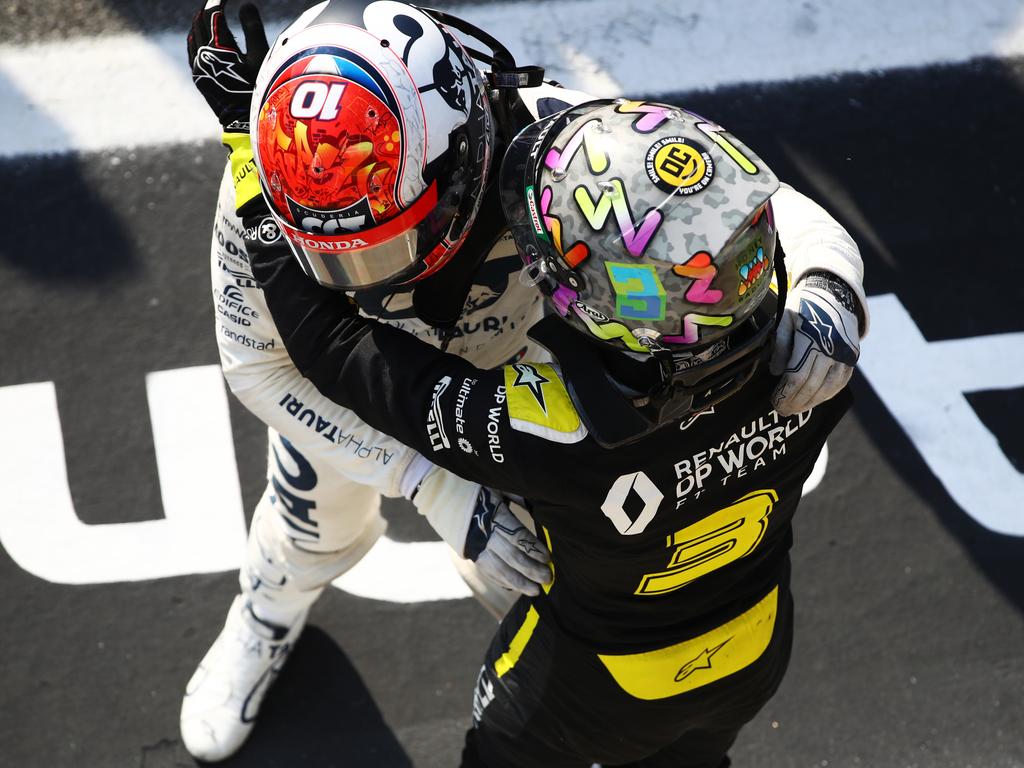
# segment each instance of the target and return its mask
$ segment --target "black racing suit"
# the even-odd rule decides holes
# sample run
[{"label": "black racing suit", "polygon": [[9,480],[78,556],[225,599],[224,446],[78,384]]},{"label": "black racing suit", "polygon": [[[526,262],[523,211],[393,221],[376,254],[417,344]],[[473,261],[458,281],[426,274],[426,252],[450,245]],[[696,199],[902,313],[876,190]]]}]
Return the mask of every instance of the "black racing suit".
[{"label": "black racing suit", "polygon": [[775,380],[762,370],[739,392],[710,411],[660,429],[640,441],[609,451],[590,438],[554,365],[520,363],[485,371],[390,327],[359,317],[351,301],[307,279],[285,246],[250,243],[251,266],[295,366],[327,396],[434,461],[464,477],[526,498],[553,556],[554,581],[543,596],[522,600],[504,621],[487,654],[474,701],[476,727],[468,739],[466,765],[508,766],[671,765],[715,768],[740,729],[775,691],[788,659],[792,618],[788,583],[791,522],[805,482],[826,439],[849,405],[848,391],[804,414],[782,418],[769,405]]}]

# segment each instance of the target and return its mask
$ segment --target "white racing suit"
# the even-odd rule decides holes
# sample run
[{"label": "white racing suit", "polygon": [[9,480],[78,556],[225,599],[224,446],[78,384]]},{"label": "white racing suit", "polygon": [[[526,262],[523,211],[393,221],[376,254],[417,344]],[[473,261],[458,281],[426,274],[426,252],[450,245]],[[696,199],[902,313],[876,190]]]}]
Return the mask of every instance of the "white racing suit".
[{"label": "white racing suit", "polygon": [[[211,250],[211,279],[216,318],[216,335],[225,379],[237,398],[268,426],[268,485],[253,515],[240,586],[260,620],[287,626],[313,603],[327,585],[358,562],[382,535],[387,524],[380,513],[380,496],[408,496],[428,462],[415,451],[363,423],[355,414],[323,397],[293,366],[248,267],[240,219],[235,214],[235,200],[229,161],[220,187]],[[531,359],[549,360],[547,353],[527,340],[526,330],[543,315],[541,294],[518,279],[522,264],[511,236],[506,230],[494,243],[469,292],[462,316],[446,349],[481,367],[496,367],[528,354]],[[449,544],[459,550],[468,526],[478,486],[436,469],[430,493],[425,488],[417,495],[417,508]],[[457,569],[477,598],[496,616],[504,615],[517,595],[486,580],[469,561],[452,557]],[[394,294],[380,312],[366,314],[396,326],[439,346],[439,333],[414,316],[409,294]],[[528,92],[534,97],[526,102],[534,118],[591,98],[587,95],[545,84]]]},{"label": "white racing suit", "polygon": [[[245,562],[240,575],[240,586],[262,620],[286,625],[313,602],[325,586],[360,560],[383,534],[386,524],[380,513],[380,496],[402,496],[402,480],[418,456],[417,452],[364,424],[355,414],[323,397],[293,366],[248,268],[230,173],[225,173],[220,189],[211,252],[211,274],[218,346],[225,379],[235,396],[269,427],[268,484],[254,514]],[[540,353],[526,340],[526,331],[542,314],[541,294],[518,279],[521,262],[508,232],[499,238],[479,271],[447,350],[487,369],[522,357],[530,346],[530,356]],[[395,294],[381,319],[438,346],[438,333],[410,314],[409,294]],[[438,504],[454,508],[437,510],[435,515],[421,509],[436,526],[438,517],[457,514],[454,502],[475,498],[476,485],[452,477],[452,483],[465,486],[457,498],[437,498]],[[502,590],[481,599],[511,605],[513,595]],[[460,572],[469,570],[467,581],[478,595],[482,584],[473,577],[471,564],[461,561]]]}]

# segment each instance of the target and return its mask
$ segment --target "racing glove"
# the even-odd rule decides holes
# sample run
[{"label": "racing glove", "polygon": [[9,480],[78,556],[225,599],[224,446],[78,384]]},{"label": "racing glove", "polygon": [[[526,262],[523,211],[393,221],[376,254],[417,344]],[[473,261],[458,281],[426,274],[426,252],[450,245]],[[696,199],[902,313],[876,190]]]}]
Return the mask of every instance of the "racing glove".
[{"label": "racing glove", "polygon": [[236,210],[241,210],[246,204],[259,196],[260,191],[253,160],[249,134],[250,107],[257,73],[268,51],[268,44],[259,12],[250,2],[242,6],[239,13],[246,46],[243,54],[227,24],[223,0],[208,0],[206,6],[194,15],[187,43],[188,56],[194,83],[217,117],[223,129],[222,141],[229,150],[236,195]]},{"label": "racing glove", "polygon": [[849,382],[859,355],[858,307],[852,291],[844,281],[827,272],[811,272],[788,293],[785,311],[776,334],[775,345],[769,365],[770,373],[782,376],[772,396],[773,406],[780,415],[787,416],[806,411],[832,398]]},{"label": "racing glove", "polygon": [[209,0],[204,8],[194,15],[187,42],[187,47],[193,82],[218,118],[225,132],[248,133],[250,104],[258,69],[268,51],[268,44],[258,9],[250,3],[243,5],[239,13],[247,50],[242,52],[228,26],[224,11],[224,0]]},{"label": "racing glove", "polygon": [[515,517],[506,498],[499,492],[465,480],[431,464],[413,490],[409,491],[410,477],[421,473],[413,464],[402,481],[403,491],[438,533],[459,555],[476,563],[478,570],[494,582],[506,588],[529,595],[539,595],[540,586],[551,582],[550,557],[546,549],[532,532]]},{"label": "racing glove", "polygon": [[549,564],[550,556],[534,534],[521,523],[511,511],[508,500],[501,492],[481,486],[466,540],[464,556],[476,563],[479,570],[498,584],[527,595],[537,595],[540,591],[539,585],[550,583],[552,576]]}]

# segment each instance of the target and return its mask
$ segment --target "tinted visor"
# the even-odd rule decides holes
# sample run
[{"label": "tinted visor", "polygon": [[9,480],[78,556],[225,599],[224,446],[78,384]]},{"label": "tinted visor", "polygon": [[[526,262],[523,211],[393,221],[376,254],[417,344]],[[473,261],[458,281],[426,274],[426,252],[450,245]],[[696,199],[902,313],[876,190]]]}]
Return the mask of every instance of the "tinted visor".
[{"label": "tinted visor", "polygon": [[336,230],[330,233],[307,232],[297,228],[272,209],[272,213],[290,247],[306,273],[322,285],[343,290],[358,290],[389,282],[397,282],[420,264],[425,254],[420,252],[432,223],[428,218],[437,208],[437,184],[432,182],[427,190],[410,206],[400,214],[378,225],[359,231]]},{"label": "tinted visor", "polygon": [[395,280],[418,262],[417,249],[417,230],[410,230],[382,244],[374,246],[359,246],[363,242],[356,233],[346,238],[330,238],[300,232],[279,221],[285,234],[285,238],[306,273],[322,285],[343,290],[361,289]]}]

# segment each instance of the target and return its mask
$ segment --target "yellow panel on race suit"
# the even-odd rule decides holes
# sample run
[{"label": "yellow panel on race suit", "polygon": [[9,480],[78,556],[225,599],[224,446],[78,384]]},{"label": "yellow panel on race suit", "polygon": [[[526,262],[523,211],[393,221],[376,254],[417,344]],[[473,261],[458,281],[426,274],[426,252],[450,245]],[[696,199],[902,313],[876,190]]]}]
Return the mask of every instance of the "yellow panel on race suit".
[{"label": "yellow panel on race suit", "polygon": [[624,655],[602,655],[598,657],[622,689],[635,698],[646,700],[664,699],[701,687],[735,673],[757,660],[768,646],[772,636],[777,613],[778,591],[778,586],[751,608],[734,619],[698,637],[655,651]]},{"label": "yellow panel on race suit", "polygon": [[587,431],[578,414],[560,377],[557,368],[549,364],[531,363],[516,363],[504,367],[504,373],[508,412],[511,427],[519,431],[535,435],[553,442],[568,444],[579,442],[586,437]]}]

